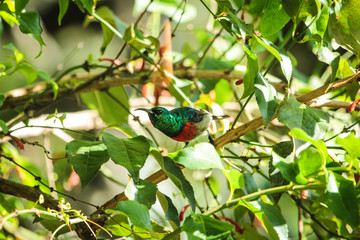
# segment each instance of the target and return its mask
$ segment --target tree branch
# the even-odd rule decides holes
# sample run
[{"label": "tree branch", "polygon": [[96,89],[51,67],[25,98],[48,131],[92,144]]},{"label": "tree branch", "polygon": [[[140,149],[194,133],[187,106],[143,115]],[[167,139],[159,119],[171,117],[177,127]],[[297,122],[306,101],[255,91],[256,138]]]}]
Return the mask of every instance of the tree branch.
[{"label": "tree branch", "polygon": [[60,210],[58,206],[58,200],[55,199],[51,196],[47,194],[42,192],[38,187],[31,187],[12,181],[2,178],[0,178],[0,192],[29,200],[29,201],[36,202],[38,201],[41,194],[44,196],[44,201],[41,205],[39,202],[39,205],[44,206],[42,207],[58,210]]},{"label": "tree branch", "polygon": [[[111,79],[94,81],[86,87],[76,90],[76,88],[60,87],[58,91],[58,98],[71,96],[96,90],[107,89],[113,87],[136,84],[145,84],[149,82],[153,79],[157,79],[161,80],[163,78],[153,78],[161,73],[156,72],[144,72],[131,74],[127,72],[117,72],[107,76]],[[24,88],[12,90],[8,95],[0,109],[1,110],[27,103],[30,99],[36,98],[36,102],[44,102],[53,100],[54,93],[52,89],[45,89],[44,82],[28,88]],[[214,79],[224,79],[231,80],[238,79],[243,77],[243,73],[228,72],[224,70],[203,70],[182,69],[174,71],[174,75],[178,78],[185,79],[201,78]],[[76,79],[85,82],[90,81],[94,78],[98,77],[99,75],[88,74],[86,75],[81,75],[76,77]],[[61,83],[68,82],[74,77],[69,77],[62,80]],[[40,91],[45,91],[41,93],[41,95]]]}]

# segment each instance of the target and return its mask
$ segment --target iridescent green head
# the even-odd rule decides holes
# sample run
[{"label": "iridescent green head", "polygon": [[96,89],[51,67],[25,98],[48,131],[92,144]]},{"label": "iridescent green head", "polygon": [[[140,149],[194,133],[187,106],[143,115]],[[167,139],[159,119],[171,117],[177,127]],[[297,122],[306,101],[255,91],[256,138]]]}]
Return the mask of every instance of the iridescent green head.
[{"label": "iridescent green head", "polygon": [[135,110],[141,110],[147,112],[149,116],[150,120],[154,127],[158,129],[168,136],[170,137],[175,136],[181,131],[181,128],[183,124],[182,120],[170,111],[162,107],[156,107],[149,109],[143,108],[139,108]]}]

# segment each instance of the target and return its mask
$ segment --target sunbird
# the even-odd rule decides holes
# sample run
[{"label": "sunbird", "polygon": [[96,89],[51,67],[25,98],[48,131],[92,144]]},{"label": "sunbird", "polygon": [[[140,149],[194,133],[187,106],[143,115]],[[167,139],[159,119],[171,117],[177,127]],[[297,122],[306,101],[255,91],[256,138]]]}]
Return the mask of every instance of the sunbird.
[{"label": "sunbird", "polygon": [[[159,129],[163,133],[172,139],[181,142],[185,142],[186,146],[189,141],[194,139],[199,136],[208,129],[210,125],[212,120],[219,120],[229,117],[226,115],[216,116],[202,109],[197,109],[190,107],[182,107],[176,108],[170,111],[165,108],[161,107],[155,107],[150,109],[144,108],[138,108],[135,110],[141,110],[147,112],[151,122],[155,128]],[[209,134],[209,139],[212,144],[214,143],[210,135]]]}]

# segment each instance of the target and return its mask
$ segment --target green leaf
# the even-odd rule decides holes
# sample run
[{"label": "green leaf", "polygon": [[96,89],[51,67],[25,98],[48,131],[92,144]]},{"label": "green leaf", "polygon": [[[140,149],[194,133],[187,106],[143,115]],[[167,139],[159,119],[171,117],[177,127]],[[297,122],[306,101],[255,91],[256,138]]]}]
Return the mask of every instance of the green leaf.
[{"label": "green leaf", "polygon": [[1,118],[0,121],[0,127],[2,128],[2,132],[5,134],[8,134],[9,130],[8,132],[8,128],[5,122],[5,120],[4,122]]},{"label": "green leaf", "polygon": [[81,2],[83,6],[87,11],[90,15],[92,13],[92,9],[94,2],[93,4],[93,0],[81,0]]},{"label": "green leaf", "polygon": [[255,79],[255,92],[256,100],[263,118],[264,126],[268,126],[267,125],[273,118],[279,105],[276,98],[277,94],[277,93],[274,87],[270,84],[268,82],[261,73],[258,72]]},{"label": "green leaf", "polygon": [[202,169],[218,168],[223,169],[222,161],[215,149],[213,145],[209,143],[198,143],[192,147],[188,147],[177,152],[169,154],[169,157],[173,159],[176,162],[183,165],[188,168],[197,170]]},{"label": "green leaf", "polygon": [[136,184],[139,180],[139,171],[143,166],[149,154],[149,150],[150,146],[149,143],[144,136],[139,136],[134,138],[126,139],[122,139],[114,136],[108,133],[104,132],[103,135],[103,140],[107,148],[107,151],[113,162],[126,168]]},{"label": "green leaf", "polygon": [[149,211],[145,205],[141,204],[136,201],[130,200],[126,201],[120,201],[114,209],[123,213],[129,218],[132,224],[139,227],[146,228],[150,230],[152,229],[150,218]]},{"label": "green leaf", "polygon": [[[255,214],[255,215],[262,224],[262,225],[269,236],[271,240],[288,239],[288,237],[284,238],[287,228],[286,224],[280,213],[275,211],[273,206],[269,207],[270,206],[265,206],[265,203],[261,203],[261,199],[259,202],[248,202],[244,200],[241,199],[238,204],[247,208],[253,213]],[[275,214],[274,216],[267,216],[270,215],[270,213]]]},{"label": "green leaf", "polygon": [[290,129],[296,128],[300,128],[306,132],[306,134],[315,139],[322,139],[329,125],[328,123],[329,119],[328,114],[320,110],[309,107],[302,103],[298,102],[294,96],[290,94],[280,105],[278,112],[278,120],[286,125]]},{"label": "green leaf", "polygon": [[318,149],[323,161],[323,165],[325,165],[328,154],[326,144],[321,140],[317,140],[311,137],[303,130],[299,128],[293,128],[289,133],[290,136],[300,139],[300,140],[308,142],[315,146]]},{"label": "green leaf", "polygon": [[[114,27],[115,27],[123,36],[127,27],[125,23],[118,19],[116,15],[106,6],[101,6],[100,8],[96,9],[96,13],[101,17],[107,22]],[[102,23],[101,24],[103,35],[103,42],[101,46],[101,51],[102,55],[105,52],[106,48],[113,38],[114,34],[114,32],[107,27],[107,26]]]},{"label": "green leaf", "polygon": [[[149,231],[147,227],[144,228],[142,227],[135,226],[130,224],[126,215],[122,214],[117,214],[109,218],[109,219],[104,227],[116,236],[127,236],[127,238],[136,239],[159,239],[155,236],[154,232],[155,232],[159,235],[166,236],[164,235],[169,232],[164,230],[164,228],[160,226],[155,222],[150,220],[153,231]],[[105,212],[120,212],[117,210],[108,210]],[[108,236],[107,233],[106,236]]]},{"label": "green leaf", "polygon": [[165,213],[165,218],[170,221],[171,221],[177,226],[173,229],[175,229],[180,226],[179,214],[175,206],[170,198],[164,194],[158,191],[157,194],[159,201]]},{"label": "green leaf", "polygon": [[[216,58],[209,57],[205,57],[201,63],[199,64],[198,69],[204,70],[208,69],[215,70],[227,70],[231,68],[232,66],[230,63],[222,61]],[[199,88],[200,87],[204,94],[208,94],[210,91],[214,89],[216,84],[218,83],[220,79],[207,79],[202,78],[198,79]]]},{"label": "green leaf", "polygon": [[155,203],[156,199],[157,185],[151,182],[144,180],[140,179],[138,183],[135,183],[132,181],[129,182],[125,190],[125,193],[129,200],[134,200],[140,203],[145,205],[149,210],[154,203]]},{"label": "green leaf", "polygon": [[17,20],[12,11],[11,11],[6,3],[2,3],[0,6],[0,18],[2,19],[12,27],[15,25],[13,24],[18,24],[19,26],[19,21]]},{"label": "green leaf", "polygon": [[316,176],[323,168],[326,162],[325,163],[320,153],[316,148],[310,147],[309,147],[300,152],[299,157],[296,161],[297,167],[298,165],[299,172],[304,178],[308,178],[314,176]]},{"label": "green leaf", "polygon": [[255,202],[251,202],[252,205],[257,208],[264,212],[271,224],[274,228],[278,235],[279,239],[282,239],[287,240],[289,236],[289,232],[288,227],[284,218],[278,208],[271,204],[263,202],[262,200],[259,200]]},{"label": "green leaf", "polygon": [[304,2],[300,0],[282,0],[282,4],[283,8],[288,15],[293,18],[297,16],[298,13],[300,8],[301,2]]},{"label": "green leaf", "polygon": [[360,26],[359,22],[360,14],[360,0],[349,0],[347,1],[342,1],[341,8],[340,12],[335,11],[330,17],[328,31],[329,29],[329,36],[334,38],[338,44],[349,50],[354,53],[355,53],[358,58],[360,57],[360,41],[359,43],[360,35],[360,30],[359,32]]},{"label": "green leaf", "polygon": [[332,52],[329,48],[321,46],[318,51],[317,54],[319,60],[326,63],[331,66],[332,72],[331,81],[334,82],[336,78],[336,74],[339,66],[340,58],[340,54],[337,52]]},{"label": "green leaf", "polygon": [[41,26],[40,25],[40,20],[39,16],[37,12],[26,12],[18,15],[17,18],[19,22],[19,25],[21,32],[28,34],[32,34],[35,39],[39,42],[40,46],[41,46],[45,45],[41,36],[42,30]]},{"label": "green leaf", "polygon": [[220,105],[224,104],[223,103],[231,101],[232,97],[233,97],[232,90],[228,81],[223,79],[221,79],[216,85],[214,90],[215,90],[216,99],[216,103]]},{"label": "green leaf", "polygon": [[253,35],[254,39],[272,54],[280,63],[282,71],[284,75],[288,82],[290,82],[292,74],[292,65],[290,57],[289,57],[285,51],[279,48],[271,42],[264,38],[258,37],[254,34]]},{"label": "green leaf", "polygon": [[[97,110],[100,116],[104,122],[111,124],[123,122],[128,122],[128,118],[129,112],[128,113],[129,106],[128,97],[123,87],[115,87],[108,90],[118,101],[113,100],[106,92],[98,91],[90,92],[81,94],[81,98],[84,103],[91,109]],[[124,106],[119,106],[119,102]]]},{"label": "green leaf", "polygon": [[340,175],[329,171],[329,177],[327,187],[325,194],[325,202],[330,210],[340,219],[344,221],[354,227],[357,227],[359,224],[359,209],[357,195],[355,191],[354,186],[352,181],[346,179]]},{"label": "green leaf", "polygon": [[308,182],[306,178],[301,174],[297,164],[295,164],[293,158],[293,154],[290,155],[285,158],[284,158],[275,152],[272,152],[273,160],[273,165],[280,171],[282,176],[288,181],[300,184],[307,184]]},{"label": "green leaf", "polygon": [[246,71],[244,77],[243,81],[244,87],[244,91],[241,98],[243,99],[243,98],[247,97],[254,92],[254,84],[258,71],[258,63],[256,54],[254,54],[251,50],[249,45],[243,44],[242,45],[246,55],[247,61]]},{"label": "green leaf", "polygon": [[182,230],[185,231],[189,240],[211,239],[224,240],[228,239],[234,226],[230,224],[224,222],[210,217],[199,214],[195,214],[195,215],[187,217],[183,225]]},{"label": "green leaf", "polygon": [[337,137],[335,142],[343,147],[348,153],[348,154],[354,158],[360,158],[360,139],[359,137],[355,137],[355,133],[353,132],[350,133],[350,134],[343,138],[339,137]]},{"label": "green leaf", "polygon": [[5,95],[1,93],[0,94],[0,108],[2,106],[5,100]]},{"label": "green leaf", "polygon": [[264,16],[260,23],[260,31],[263,37],[264,36],[269,36],[274,34],[281,30],[287,23],[290,19],[290,18],[285,11],[282,5],[282,0],[270,0],[272,1],[268,1],[268,3],[266,7],[264,12]]},{"label": "green leaf", "polygon": [[230,195],[228,199],[230,200],[232,197],[236,189],[240,189],[244,187],[245,186],[243,174],[239,171],[235,169],[231,169],[233,170],[224,170],[223,172],[227,179],[230,186]]},{"label": "green leaf", "polygon": [[66,153],[68,157],[68,162],[72,164],[75,171],[79,175],[81,182],[83,190],[87,185],[95,176],[98,172],[100,168],[103,164],[109,160],[109,157],[107,153],[105,144],[101,141],[91,142],[93,141],[79,140],[75,140],[70,142],[66,145]]},{"label": "green leaf", "polygon": [[[239,38],[245,39],[246,37],[246,26],[245,22],[238,17],[235,10],[231,8],[225,8],[220,14],[217,18],[219,22],[224,28],[224,29],[232,35],[233,33]],[[220,4],[224,1],[217,1],[219,5]]]},{"label": "green leaf", "polygon": [[51,86],[53,90],[54,94],[53,99],[54,100],[57,98],[59,87],[57,83],[55,81],[51,80],[50,76],[45,72],[40,70],[41,71],[37,71],[37,75],[46,82],[46,84]]},{"label": "green leaf", "polygon": [[25,63],[21,63],[16,66],[16,71],[17,71],[24,75],[27,81],[28,85],[32,84],[37,78],[38,73],[37,72],[32,65]]},{"label": "green leaf", "polygon": [[315,23],[310,25],[310,23],[309,22],[310,27],[309,28],[313,36],[313,38],[318,37],[322,40],[320,41],[321,43],[327,28],[327,27],[329,19],[329,11],[328,6],[324,6],[319,16],[316,20]]},{"label": "green leaf", "polygon": [[29,0],[15,0],[15,12],[17,15],[20,14],[27,4],[28,4]]},{"label": "green leaf", "polygon": [[277,153],[280,156],[284,158],[285,158],[293,152],[293,142],[291,141],[284,141],[286,142],[281,142],[273,146],[273,151]]},{"label": "green leaf", "polygon": [[26,55],[18,50],[13,44],[14,43],[9,43],[3,46],[3,47],[12,51],[13,51],[15,58],[17,64],[18,64],[24,60],[26,56]]},{"label": "green leaf", "polygon": [[69,1],[70,0],[60,0],[58,1],[59,7],[58,24],[60,27],[61,25],[62,20],[68,9]]},{"label": "green leaf", "polygon": [[175,165],[172,159],[168,157],[163,157],[157,150],[153,149],[151,152],[152,156],[156,159],[158,163],[169,178],[186,197],[193,211],[195,211],[196,206],[196,202],[194,194],[194,191],[191,185],[188,181],[183,174],[183,173],[179,167]]}]

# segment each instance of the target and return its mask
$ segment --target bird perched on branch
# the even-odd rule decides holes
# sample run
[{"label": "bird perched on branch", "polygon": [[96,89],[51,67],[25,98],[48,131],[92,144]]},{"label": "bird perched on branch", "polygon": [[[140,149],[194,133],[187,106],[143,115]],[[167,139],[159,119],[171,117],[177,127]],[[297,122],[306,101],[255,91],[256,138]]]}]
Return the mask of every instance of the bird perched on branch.
[{"label": "bird perched on branch", "polygon": [[[220,116],[216,116],[202,109],[197,109],[189,107],[182,107],[176,108],[170,111],[162,107],[155,107],[150,109],[145,108],[141,108],[135,109],[144,111],[148,113],[150,120],[154,127],[158,129],[163,133],[174,140],[186,143],[185,147],[189,141],[201,135],[205,131],[207,130],[210,125],[212,120],[219,120],[229,117],[226,115]],[[209,134],[209,139],[212,144],[214,144],[214,142]]]}]

